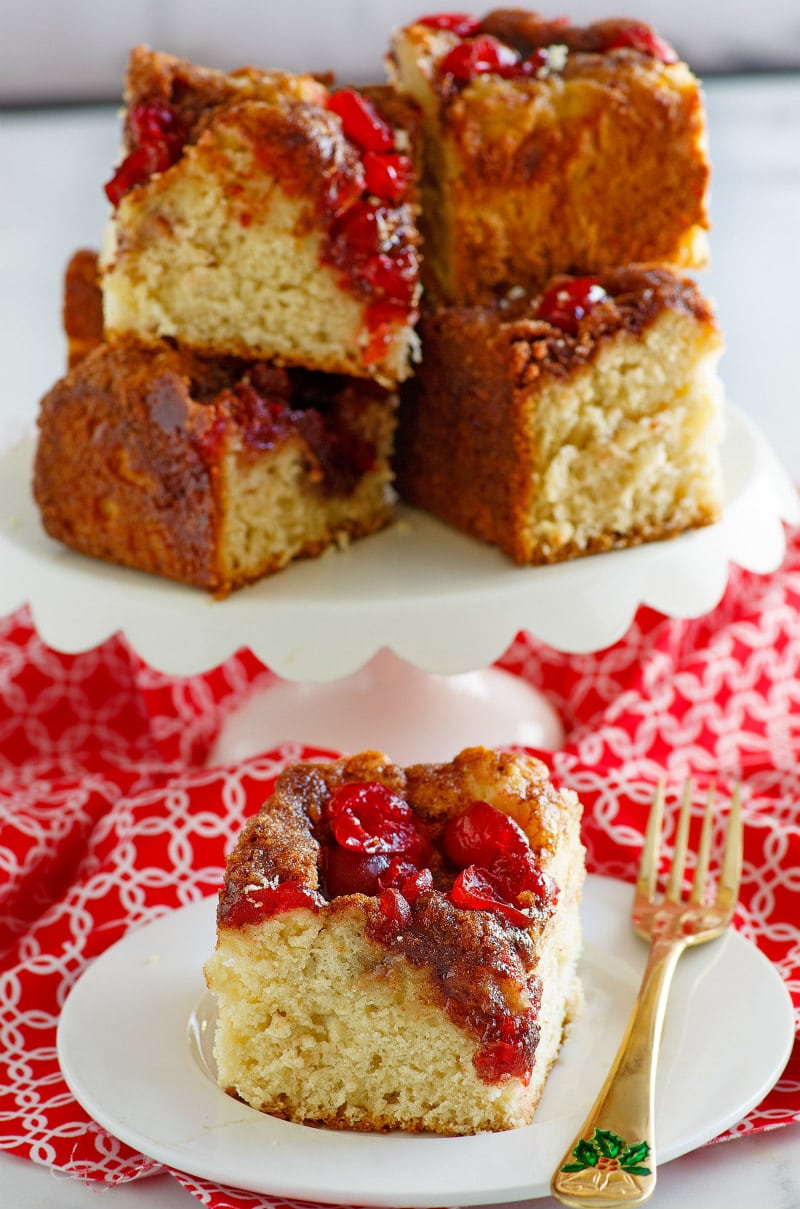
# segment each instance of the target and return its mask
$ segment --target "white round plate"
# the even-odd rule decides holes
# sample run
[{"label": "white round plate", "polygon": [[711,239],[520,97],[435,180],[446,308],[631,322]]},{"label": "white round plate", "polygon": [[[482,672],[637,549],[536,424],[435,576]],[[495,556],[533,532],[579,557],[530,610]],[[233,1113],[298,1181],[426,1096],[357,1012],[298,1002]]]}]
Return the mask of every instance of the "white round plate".
[{"label": "white round plate", "polygon": [[[458,1139],[425,1135],[352,1133],[297,1125],[264,1115],[229,1097],[212,1082],[208,1068],[212,1016],[201,970],[215,943],[215,898],[182,908],[128,935],[88,967],[69,995],[58,1028],[58,1054],[64,1076],[76,1099],[106,1129],[153,1159],[193,1175],[262,1193],[345,1205],[406,1206],[493,1204],[546,1195],[553,1169],[582,1122],[618,1044],[641,977],[647,947],[634,937],[629,921],[632,887],[606,878],[589,877],[584,898],[583,923],[586,948],[581,970],[588,1004],[573,1027],[547,1085],[534,1123],[525,1129]],[[668,1008],[658,1075],[656,1130],[660,1161],[670,1160],[708,1141],[758,1104],[782,1072],[792,1046],[794,1029],[791,1000],[779,976],[759,950],[731,931],[720,940],[689,952],[680,962]]]},{"label": "white round plate", "polygon": [[427,672],[462,673],[486,666],[502,655],[521,628],[563,651],[595,651],[624,635],[639,604],[648,604],[670,616],[695,617],[712,610],[724,593],[730,561],[760,574],[776,569],[786,548],[781,521],[800,518],[795,490],[756,428],[739,412],[729,406],[722,454],[726,499],[722,522],[666,541],[543,567],[516,567],[497,550],[469,538],[416,511],[401,507],[398,522],[379,534],[314,560],[300,562],[222,601],[211,600],[204,591],[77,555],[44,535],[30,493],[33,441],[25,442],[0,459],[0,616],[28,602],[41,636],[53,648],[74,653],[90,648],[120,630],[148,664],[170,674],[193,674],[217,665],[245,645],[276,673],[293,681],[327,681],[353,673],[384,647]]}]

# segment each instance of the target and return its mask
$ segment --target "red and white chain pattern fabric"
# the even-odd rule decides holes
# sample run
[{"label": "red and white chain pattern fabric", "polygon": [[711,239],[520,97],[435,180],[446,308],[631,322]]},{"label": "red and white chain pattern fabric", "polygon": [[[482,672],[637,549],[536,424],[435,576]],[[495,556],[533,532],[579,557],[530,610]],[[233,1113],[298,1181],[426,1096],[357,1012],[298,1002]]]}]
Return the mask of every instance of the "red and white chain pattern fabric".
[{"label": "red and white chain pattern fabric", "polygon": [[[245,818],[257,810],[287,762],[328,754],[290,743],[233,767],[203,767],[213,739],[226,715],[271,675],[247,651],[206,675],[179,680],[148,669],[119,637],[77,657],[58,654],[42,645],[26,612],[0,621],[0,1043],[0,1147],[85,1178],[114,1183],[147,1175],[161,1169],[91,1123],[66,1090],[56,1059],[55,1034],[60,1006],[87,962],[127,932],[176,907],[216,892],[226,852]],[[711,615],[681,622],[642,608],[623,640],[596,654],[569,655],[541,646],[521,633],[500,663],[545,691],[564,721],[567,737],[562,750],[544,754],[557,780],[575,788],[583,799],[590,870],[631,880],[654,784],[662,774],[675,786],[692,775],[698,816],[711,779],[727,794],[738,777],[746,788],[745,866],[738,924],[778,967],[800,1012],[800,927],[796,907],[800,878],[800,531],[792,534],[784,567],[768,578],[733,569],[724,599]],[[800,1120],[800,1043],[780,1083],[759,1107],[725,1137]],[[257,1196],[173,1172],[186,1189],[210,1209],[304,1209],[301,1203]]]}]

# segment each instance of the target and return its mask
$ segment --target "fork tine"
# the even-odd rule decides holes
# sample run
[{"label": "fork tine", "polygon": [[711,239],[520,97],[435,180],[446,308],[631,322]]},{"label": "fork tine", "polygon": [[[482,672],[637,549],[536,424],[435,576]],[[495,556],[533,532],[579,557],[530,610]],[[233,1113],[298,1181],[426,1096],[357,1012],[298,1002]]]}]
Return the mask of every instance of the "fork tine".
[{"label": "fork tine", "polygon": [[666,783],[663,777],[658,782],[649,814],[645,837],[640,859],[636,887],[636,892],[650,899],[654,897],[657,872],[657,859],[663,819]]},{"label": "fork tine", "polygon": [[743,840],[741,814],[741,792],[740,785],[737,781],[732,797],[717,897],[717,903],[724,908],[732,911],[737,903],[741,878]]},{"label": "fork tine", "polygon": [[679,903],[681,896],[683,875],[686,857],[691,808],[692,788],[692,780],[688,778],[685,783],[682,797],[681,808],[674,846],[672,864],[666,894],[667,899]]},{"label": "fork tine", "polygon": [[706,803],[692,889],[690,899],[691,903],[700,904],[704,903],[706,884],[708,874],[710,858],[711,834],[715,800],[715,784],[713,780],[709,786]]}]

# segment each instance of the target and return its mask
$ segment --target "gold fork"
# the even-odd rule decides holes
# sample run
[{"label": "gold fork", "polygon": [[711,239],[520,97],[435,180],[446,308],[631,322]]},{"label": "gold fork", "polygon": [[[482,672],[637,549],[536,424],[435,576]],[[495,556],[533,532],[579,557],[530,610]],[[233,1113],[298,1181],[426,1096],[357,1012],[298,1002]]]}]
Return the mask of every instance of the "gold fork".
[{"label": "gold fork", "polygon": [[634,930],[652,944],[639,992],[620,1047],[594,1105],[570,1149],[559,1164],[551,1184],[553,1194],[567,1206],[635,1206],[649,1199],[656,1184],[656,1161],[653,1119],[656,1065],[667,997],[674,969],[685,948],[717,938],[727,929],[737,904],[742,864],[742,832],[739,785],[735,788],[730,806],[721,871],[714,903],[705,904],[716,786],[708,790],[692,889],[687,901],[681,895],[691,813],[692,784],[685,783],[668,883],[663,899],[656,898],[657,869],[666,787],[661,780],[653,800],[638,872],[632,916]]}]

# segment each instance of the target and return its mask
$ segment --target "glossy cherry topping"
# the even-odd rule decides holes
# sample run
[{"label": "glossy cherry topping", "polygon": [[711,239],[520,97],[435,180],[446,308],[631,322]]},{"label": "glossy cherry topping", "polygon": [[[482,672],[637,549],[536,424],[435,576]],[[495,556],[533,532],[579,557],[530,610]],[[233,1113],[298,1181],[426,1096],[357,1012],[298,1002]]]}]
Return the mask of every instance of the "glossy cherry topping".
[{"label": "glossy cherry topping", "polygon": [[170,147],[173,152],[179,152],[186,137],[185,127],[174,108],[167,101],[157,98],[152,100],[136,102],[131,105],[128,115],[128,120],[134,141],[138,144],[161,142]]},{"label": "glossy cherry topping", "polygon": [[605,49],[610,50],[622,48],[631,48],[658,59],[665,64],[671,64],[679,61],[679,57],[673,47],[668,43],[651,27],[645,23],[629,20],[618,19],[608,24],[610,28]]},{"label": "glossy cherry topping", "polygon": [[366,321],[369,337],[362,351],[362,362],[367,366],[380,362],[389,348],[398,326],[406,322],[408,313],[406,305],[390,299],[370,304],[366,312]]},{"label": "glossy cherry topping", "polygon": [[478,75],[493,73],[502,75],[517,69],[521,61],[519,55],[510,47],[488,35],[479,35],[456,44],[444,57],[438,66],[441,73],[460,82],[466,82]]},{"label": "glossy cherry topping", "polygon": [[327,894],[330,898],[353,893],[377,895],[388,889],[397,890],[410,903],[425,889],[432,885],[432,873],[425,866],[432,853],[431,843],[420,833],[414,813],[403,799],[378,782],[347,782],[334,791],[325,807],[324,817],[330,831],[330,839],[320,845],[320,869]]},{"label": "glossy cherry topping", "polygon": [[173,107],[161,99],[133,103],[128,114],[129,140],[132,148],[120,164],[111,180],[105,186],[105,192],[112,205],[116,207],[124,196],[136,186],[144,183],[154,174],[164,171],[177,161],[188,137],[186,128]]},{"label": "glossy cherry topping", "polygon": [[[340,269],[350,287],[370,301],[364,316],[369,337],[362,353],[362,360],[366,366],[378,361],[384,356],[398,325],[408,322],[408,314],[416,289],[418,261],[416,250],[399,240],[389,210],[377,200],[363,197],[336,215],[330,223],[327,244],[323,251],[323,260]],[[402,160],[406,157],[386,157],[386,159]]]},{"label": "glossy cherry topping", "polygon": [[[627,19],[615,19],[597,22],[584,27],[574,26],[567,17],[545,20],[537,13],[514,9],[500,9],[490,13],[482,21],[459,14],[445,14],[422,19],[417,23],[457,34],[462,40],[445,54],[438,65],[441,75],[456,86],[463,85],[480,75],[493,74],[509,79],[544,76],[550,70],[562,70],[565,52],[607,53],[619,49],[632,49],[667,64],[676,63],[679,57],[672,47],[645,23]],[[561,47],[557,56],[553,50]],[[452,24],[446,19],[453,16]]]},{"label": "glossy cherry topping", "polygon": [[459,816],[450,821],[444,829],[443,846],[448,857],[457,865],[463,867],[475,864],[487,866],[502,854],[530,852],[529,844],[526,836],[514,819],[481,800],[476,800]]},{"label": "glossy cherry topping", "polygon": [[329,229],[329,258],[332,263],[343,268],[354,261],[363,262],[391,249],[391,237],[387,234],[386,211],[380,205],[362,198],[339,213],[333,220]]},{"label": "glossy cherry topping", "polygon": [[424,16],[417,19],[416,23],[433,29],[449,31],[461,37],[466,37],[479,32],[481,25],[481,19],[468,14],[448,12]]},{"label": "glossy cherry topping", "polygon": [[396,213],[390,208],[398,206],[405,200],[413,179],[413,165],[410,158],[396,149],[394,132],[369,99],[351,89],[344,89],[329,96],[328,108],[340,118],[344,135],[360,152],[360,196],[341,196],[329,187],[327,197],[331,211],[327,240],[323,246],[322,261],[339,268],[348,287],[366,299],[365,324],[368,334],[361,353],[364,365],[376,363],[384,357],[398,327],[407,323],[416,290],[418,263],[416,251],[408,242],[406,233],[399,228]]},{"label": "glossy cherry topping", "polygon": [[[434,884],[430,864],[437,858],[412,809],[401,797],[379,782],[346,782],[332,793],[322,814],[330,836],[321,845],[320,867],[328,894],[333,897],[348,893],[378,894],[387,889],[397,890],[410,904]],[[445,825],[439,843],[443,856],[457,869],[449,896],[456,906],[497,912],[517,927],[528,928],[535,910],[553,909],[558,890],[551,878],[540,870],[524,832],[514,820],[484,801],[476,801],[462,814]]]},{"label": "glossy cherry topping", "polygon": [[413,164],[408,156],[390,152],[382,153],[367,151],[363,157],[364,178],[366,191],[377,198],[395,204],[399,203],[406,195],[413,176]]},{"label": "glossy cherry topping", "polygon": [[383,887],[381,879],[390,865],[390,856],[378,853],[372,854],[362,852],[336,844],[323,847],[322,870],[325,888],[328,898],[357,893],[368,895],[377,895]]},{"label": "glossy cherry topping", "polygon": [[577,335],[580,320],[598,303],[609,296],[597,277],[579,277],[566,281],[556,281],[543,295],[536,312],[536,317],[545,321],[572,335]]},{"label": "glossy cherry topping", "polygon": [[489,870],[472,865],[460,872],[453,885],[451,893],[452,900],[457,906],[466,908],[497,911],[517,927],[526,927],[531,921],[531,917],[525,911],[514,906],[496,886]]},{"label": "glossy cherry topping", "polygon": [[423,891],[431,889],[433,885],[433,875],[429,868],[420,868],[407,859],[400,856],[394,856],[384,871],[379,875],[378,883],[381,890],[392,888],[398,890],[409,904],[413,904]]},{"label": "glossy cherry topping", "polygon": [[498,1014],[493,1021],[489,1036],[473,1059],[478,1074],[487,1083],[497,1082],[506,1076],[521,1078],[526,1083],[530,1080],[539,1034],[535,1011],[531,1010],[518,1016]]},{"label": "glossy cherry topping", "polygon": [[336,217],[330,225],[326,260],[347,273],[352,285],[363,295],[379,304],[389,302],[394,305],[385,313],[375,310],[367,322],[373,332],[384,322],[395,323],[404,317],[414,296],[418,261],[414,249],[395,242],[389,214],[385,207],[370,200],[359,200]]},{"label": "glossy cherry topping", "polygon": [[277,914],[300,908],[317,912],[321,903],[319,896],[298,882],[288,880],[273,886],[248,888],[245,894],[238,898],[227,908],[224,918],[225,925],[229,927],[241,927],[248,924],[257,923]]},{"label": "glossy cherry topping", "polygon": [[534,899],[539,906],[554,906],[558,897],[558,889],[552,878],[538,867],[533,853],[529,848],[523,852],[507,852],[499,855],[486,867],[491,883],[506,902],[517,902],[524,895]]},{"label": "glossy cherry topping", "polygon": [[459,907],[496,911],[517,927],[527,927],[532,921],[532,906],[543,908],[555,904],[557,890],[551,878],[539,869],[524,832],[514,820],[483,801],[475,801],[462,815],[448,823],[443,834],[443,848],[453,862],[463,867],[452,886],[451,899]]},{"label": "glossy cherry topping", "polygon": [[384,300],[395,300],[404,309],[409,305],[413,297],[417,264],[416,257],[409,249],[391,254],[379,253],[367,259],[362,270],[364,280],[372,286],[376,295]]},{"label": "glossy cherry topping", "polygon": [[381,891],[378,900],[378,907],[384,919],[384,927],[380,930],[379,934],[384,941],[391,939],[392,933],[399,933],[411,919],[411,907],[408,901],[400,891],[394,888],[388,888]]},{"label": "glossy cherry topping", "polygon": [[322,206],[324,213],[328,216],[335,216],[342,212],[360,198],[365,191],[366,185],[362,164],[358,164],[349,172],[333,172],[324,185]]},{"label": "glossy cherry topping", "polygon": [[344,135],[364,151],[381,152],[391,151],[394,146],[394,134],[392,128],[383,120],[370,100],[352,89],[343,89],[332,94],[328,100],[328,108],[341,118]]},{"label": "glossy cherry topping", "polygon": [[403,799],[379,782],[347,782],[334,791],[327,804],[326,813],[336,841],[344,847],[364,853],[408,853],[419,849],[421,840],[413,811]]},{"label": "glossy cherry topping", "polygon": [[[429,864],[436,858],[431,844],[420,829],[415,814],[401,797],[378,782],[346,782],[332,793],[323,812],[331,837],[321,845],[320,866],[326,889],[331,897],[354,892],[380,896],[385,890],[394,890],[410,905],[435,884]],[[458,869],[448,896],[457,907],[493,911],[518,928],[529,928],[536,910],[552,909],[557,899],[557,888],[551,878],[539,869],[524,832],[514,820],[484,801],[476,801],[462,814],[445,825],[439,842],[444,856]]]}]

